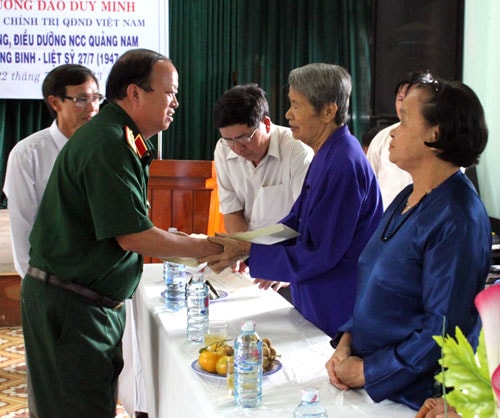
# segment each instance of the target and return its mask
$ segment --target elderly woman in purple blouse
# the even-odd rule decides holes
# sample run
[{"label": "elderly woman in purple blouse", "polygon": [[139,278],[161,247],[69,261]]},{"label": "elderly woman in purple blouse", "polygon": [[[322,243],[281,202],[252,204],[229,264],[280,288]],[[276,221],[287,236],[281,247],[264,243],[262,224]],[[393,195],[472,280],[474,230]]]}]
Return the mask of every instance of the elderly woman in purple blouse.
[{"label": "elderly woman in purple blouse", "polygon": [[[351,77],[345,69],[337,65],[314,63],[292,70],[289,76],[289,91],[290,107],[286,114],[294,137],[312,147],[315,153],[300,194],[290,212],[281,222],[298,231],[300,235],[296,238],[268,246],[218,237],[209,239],[224,246],[224,254],[203,258],[214,271],[220,271],[242,257],[249,256],[250,275],[271,281],[281,281],[290,282],[293,303],[303,316],[332,337],[339,327],[351,316],[356,292],[357,261],[361,251],[379,223],[382,212],[382,203],[376,179],[359,142],[349,131],[347,126],[349,101],[351,90]],[[267,288],[269,284],[259,280],[259,286]]]}]

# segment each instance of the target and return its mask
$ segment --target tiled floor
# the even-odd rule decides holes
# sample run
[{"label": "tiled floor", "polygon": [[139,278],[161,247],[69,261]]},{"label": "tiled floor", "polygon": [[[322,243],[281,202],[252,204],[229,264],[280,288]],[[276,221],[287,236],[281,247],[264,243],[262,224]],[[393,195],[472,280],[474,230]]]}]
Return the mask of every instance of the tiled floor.
[{"label": "tiled floor", "polygon": [[21,418],[28,417],[26,386],[26,372],[24,356],[24,346],[22,336],[22,331],[19,326],[14,328],[0,328],[0,417],[11,418]]},{"label": "tiled floor", "polygon": [[[11,328],[0,328],[0,418],[28,418],[29,414],[27,406],[26,381],[26,371],[24,355],[24,346],[21,326]],[[118,405],[116,418],[130,418],[121,405]]]}]

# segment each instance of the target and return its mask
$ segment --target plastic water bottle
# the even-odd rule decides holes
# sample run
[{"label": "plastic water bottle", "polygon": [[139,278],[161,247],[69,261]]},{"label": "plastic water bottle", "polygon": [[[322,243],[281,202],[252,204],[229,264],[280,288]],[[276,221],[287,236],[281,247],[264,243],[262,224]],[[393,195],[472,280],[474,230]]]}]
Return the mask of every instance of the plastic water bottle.
[{"label": "plastic water bottle", "polygon": [[185,307],[186,303],[186,273],[184,265],[171,262],[165,261],[163,265],[163,272],[166,289],[164,298],[167,311],[178,311]]},{"label": "plastic water bottle", "polygon": [[234,346],[235,353],[234,356],[234,395],[236,405],[245,408],[259,407],[262,402],[262,382],[263,370],[262,363],[263,359],[262,348],[262,342],[255,330],[255,322],[251,321],[242,322],[241,333],[235,341]]},{"label": "plastic water bottle", "polygon": [[[163,262],[163,275],[166,287],[165,300],[166,309],[170,311],[178,311],[185,307],[186,301],[186,270],[184,265],[167,261]],[[174,232],[178,230],[175,228],[169,228],[168,232]]]},{"label": "plastic water bottle", "polygon": [[194,273],[187,287],[186,295],[187,315],[187,339],[196,342],[202,342],[208,329],[209,321],[209,290],[206,284],[202,273]]},{"label": "plastic water bottle", "polygon": [[326,409],[320,405],[319,398],[319,390],[313,387],[309,387],[302,390],[302,395],[300,404],[295,409],[293,417],[296,418],[326,418],[328,417]]}]

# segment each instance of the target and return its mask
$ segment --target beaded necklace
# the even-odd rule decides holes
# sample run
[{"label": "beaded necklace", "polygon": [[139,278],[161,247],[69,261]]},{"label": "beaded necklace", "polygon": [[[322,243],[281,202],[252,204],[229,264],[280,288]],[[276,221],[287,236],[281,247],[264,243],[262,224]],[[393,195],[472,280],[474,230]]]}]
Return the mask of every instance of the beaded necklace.
[{"label": "beaded necklace", "polygon": [[[425,198],[430,192],[426,192],[414,206],[409,206],[408,199],[410,192],[407,197],[406,201],[403,206],[401,203],[405,201],[400,202],[389,218],[382,233],[381,238],[382,241],[385,242],[392,238],[399,230],[405,223],[414,212],[419,205]],[[391,233],[388,233],[388,230],[395,217],[396,214],[400,214],[405,207],[409,208],[402,220],[394,229]]]}]

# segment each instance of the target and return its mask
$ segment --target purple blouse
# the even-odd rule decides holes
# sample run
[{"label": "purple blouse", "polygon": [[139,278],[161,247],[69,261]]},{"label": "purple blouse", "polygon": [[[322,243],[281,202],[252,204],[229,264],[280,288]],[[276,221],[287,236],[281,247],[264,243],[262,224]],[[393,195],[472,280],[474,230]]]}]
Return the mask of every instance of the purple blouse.
[{"label": "purple blouse", "polygon": [[293,303],[303,316],[332,337],[339,327],[352,315],[356,291],[357,263],[359,255],[378,224],[382,213],[382,202],[376,178],[357,139],[350,134],[346,125],[338,129],[321,147],[312,161],[301,192],[290,213],[281,221],[300,233],[300,237],[270,246],[251,244],[249,264],[252,277],[290,282]]}]

